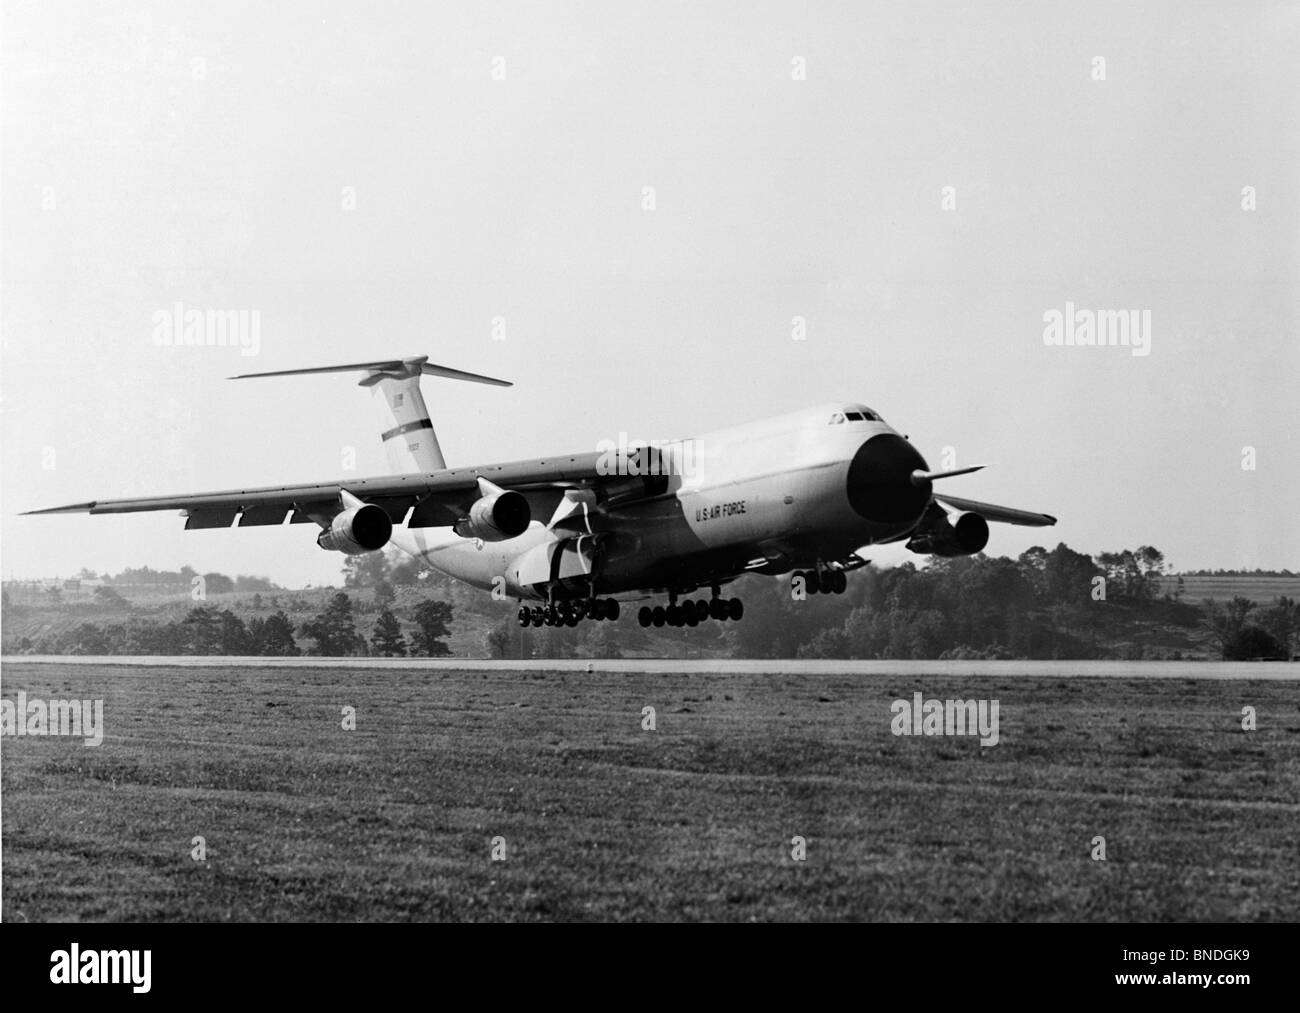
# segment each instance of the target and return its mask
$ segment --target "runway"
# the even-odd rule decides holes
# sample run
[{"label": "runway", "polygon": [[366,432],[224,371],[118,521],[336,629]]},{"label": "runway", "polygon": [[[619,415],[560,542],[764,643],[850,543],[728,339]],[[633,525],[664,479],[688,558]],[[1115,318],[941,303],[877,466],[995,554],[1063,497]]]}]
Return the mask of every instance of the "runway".
[{"label": "runway", "polygon": [[656,659],[537,659],[528,661],[455,658],[307,657],[288,658],[228,656],[11,656],[0,659],[0,670],[9,663],[102,666],[129,669],[166,667],[195,668],[315,668],[429,670],[476,672],[578,672],[727,675],[863,675],[1030,678],[1178,679],[1300,682],[1300,663],[1150,661],[1146,662],[1115,661],[839,660],[780,659],[776,660]]}]

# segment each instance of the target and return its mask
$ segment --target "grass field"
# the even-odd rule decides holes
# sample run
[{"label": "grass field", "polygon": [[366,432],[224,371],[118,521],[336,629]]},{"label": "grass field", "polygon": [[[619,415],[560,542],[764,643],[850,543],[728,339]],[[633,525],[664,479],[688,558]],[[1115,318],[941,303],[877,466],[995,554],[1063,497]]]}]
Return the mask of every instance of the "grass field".
[{"label": "grass field", "polygon": [[[11,662],[4,666],[4,698],[103,698],[106,736],[98,749],[67,738],[3,738],[4,917],[9,920],[436,920],[445,919],[1294,920],[1300,916],[1300,711],[1293,684],[1181,680],[786,675],[399,671],[338,668],[269,669],[78,667]],[[896,737],[890,731],[890,702],[919,690],[929,697],[994,698],[1000,701],[1000,744],[983,749],[974,738]],[[1242,706],[1256,707],[1259,730],[1241,731]],[[807,840],[807,861],[791,860],[791,837]],[[1092,839],[1106,838],[1107,861],[1091,860]],[[505,838],[506,861],[491,861],[492,838]],[[341,728],[344,706],[357,707],[356,730]],[[191,858],[194,836],[206,838],[206,862]],[[645,706],[656,708],[656,731],[641,730]]]}]

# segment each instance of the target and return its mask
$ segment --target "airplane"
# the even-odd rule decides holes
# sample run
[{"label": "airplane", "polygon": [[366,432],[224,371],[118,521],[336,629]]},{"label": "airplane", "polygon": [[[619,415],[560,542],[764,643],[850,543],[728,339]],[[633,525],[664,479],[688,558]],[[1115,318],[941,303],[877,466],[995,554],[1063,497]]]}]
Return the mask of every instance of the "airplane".
[{"label": "airplane", "polygon": [[[745,612],[741,598],[723,598],[722,589],[747,573],[778,575],[795,571],[809,593],[842,594],[849,572],[868,564],[858,551],[870,545],[900,542],[916,553],[950,557],[979,553],[989,541],[989,522],[1050,527],[1055,517],[936,493],[933,483],[980,470],[983,465],[938,471],[874,410],[858,402],[833,402],[676,441],[604,441],[593,451],[489,465],[448,468],[419,385],[423,376],[509,387],[506,381],[430,363],[425,356],[242,375],[231,380],[359,371],[381,416],[381,434],[392,475],[184,495],[94,501],[28,512],[109,514],[181,509],[187,530],[313,522],[319,526],[318,546],[349,555],[380,551],[390,544],[454,579],[517,601],[520,626],[575,626],[583,620],[618,620],[622,601],[668,600],[638,608],[640,626],[695,626],[706,620],[739,621]],[[708,588],[709,598],[684,598]]]}]

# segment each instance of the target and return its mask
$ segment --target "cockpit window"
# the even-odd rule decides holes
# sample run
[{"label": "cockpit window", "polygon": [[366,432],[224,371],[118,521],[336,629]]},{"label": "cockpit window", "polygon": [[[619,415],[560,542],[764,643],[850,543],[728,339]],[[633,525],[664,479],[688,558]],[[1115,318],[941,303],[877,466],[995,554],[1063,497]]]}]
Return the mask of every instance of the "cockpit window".
[{"label": "cockpit window", "polygon": [[881,421],[879,416],[869,410],[862,413],[866,421]]},{"label": "cockpit window", "polygon": [[864,421],[864,415],[860,412],[851,412],[845,412],[846,418],[850,421]]}]

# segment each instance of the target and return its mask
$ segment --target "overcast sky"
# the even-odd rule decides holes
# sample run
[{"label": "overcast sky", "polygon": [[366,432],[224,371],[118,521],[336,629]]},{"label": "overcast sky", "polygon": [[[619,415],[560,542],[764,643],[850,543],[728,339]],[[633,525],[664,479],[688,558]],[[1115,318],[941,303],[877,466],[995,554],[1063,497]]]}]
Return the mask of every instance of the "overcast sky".
[{"label": "overcast sky", "polygon": [[[952,446],[956,465],[991,463],[991,469],[944,484],[952,494],[1056,514],[1060,524],[1045,532],[994,525],[991,554],[1062,541],[1089,553],[1153,543],[1175,567],[1300,567],[1300,203],[1300,51],[1295,4],[564,3],[5,3],[3,8],[2,560],[6,578],[145,566],[266,575],[283,584],[336,582],[343,557],[316,548],[313,527],[185,532],[177,515],[16,517],[17,511],[92,499],[322,480],[387,470],[368,394],[346,375],[230,383],[230,374],[410,355],[516,381],[508,390],[426,379],[424,389],[450,465],[588,450],[619,435],[671,439],[836,398],[866,401],[911,438],[935,467]],[[155,346],[155,312],[183,307],[258,311],[259,351]],[[1151,351],[1045,345],[1045,313],[1081,308],[1151,312]]]}]

